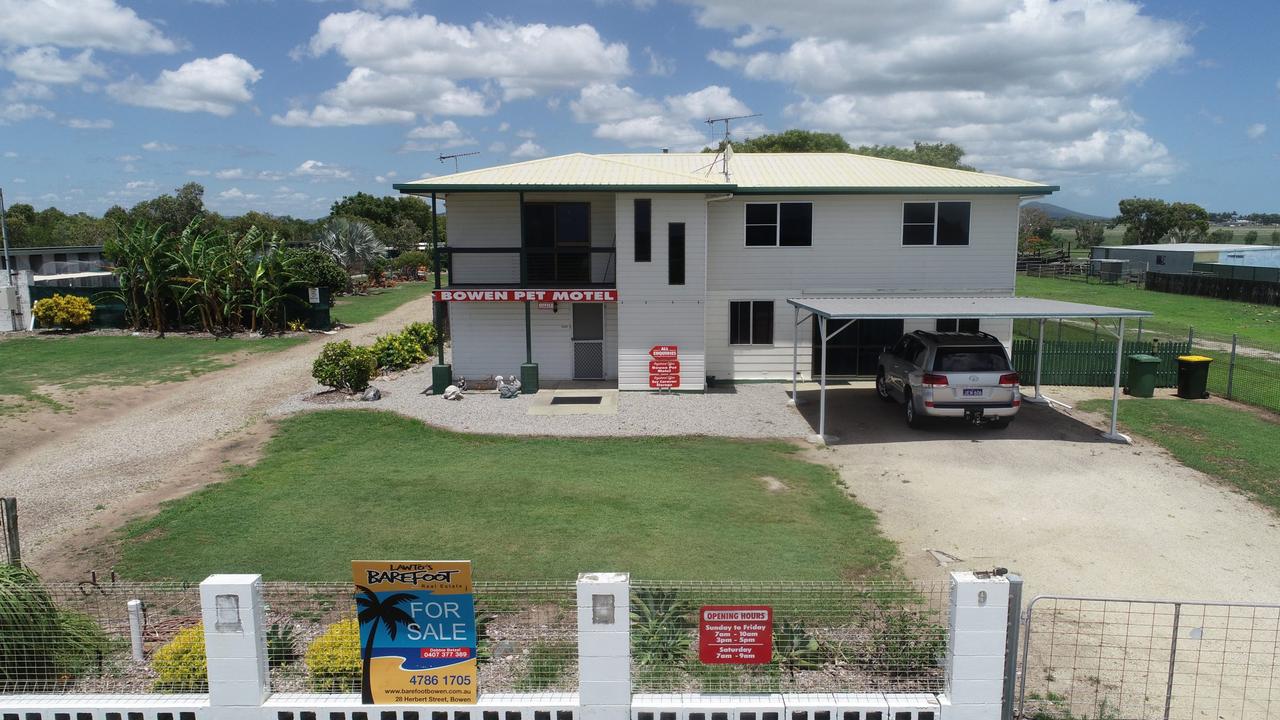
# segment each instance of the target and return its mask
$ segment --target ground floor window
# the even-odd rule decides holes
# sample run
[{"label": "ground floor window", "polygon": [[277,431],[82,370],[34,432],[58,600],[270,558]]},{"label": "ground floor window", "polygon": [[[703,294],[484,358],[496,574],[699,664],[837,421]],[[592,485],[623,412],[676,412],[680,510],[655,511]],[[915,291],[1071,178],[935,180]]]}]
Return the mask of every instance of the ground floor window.
[{"label": "ground floor window", "polygon": [[974,333],[979,332],[981,322],[977,319],[967,319],[941,318],[936,320],[935,329],[938,332],[961,332]]},{"label": "ground floor window", "polygon": [[773,345],[773,318],[774,301],[731,301],[730,306],[730,345]]}]

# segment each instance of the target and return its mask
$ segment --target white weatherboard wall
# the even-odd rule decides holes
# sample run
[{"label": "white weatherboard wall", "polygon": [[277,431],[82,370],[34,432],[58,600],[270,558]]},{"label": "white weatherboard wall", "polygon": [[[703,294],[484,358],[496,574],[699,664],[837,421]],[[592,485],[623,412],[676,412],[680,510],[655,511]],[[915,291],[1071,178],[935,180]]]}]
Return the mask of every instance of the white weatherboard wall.
[{"label": "white weatherboard wall", "polygon": [[[963,295],[1008,296],[1014,295],[1018,200],[1015,196],[798,195],[794,196],[743,196],[708,204],[708,265],[706,303],[706,374],[741,379],[789,379],[792,371],[794,311],[785,301],[796,296],[867,295]],[[901,242],[903,204],[907,201],[970,201],[970,245],[949,247],[904,247]],[[802,201],[813,202],[813,244],[808,247],[745,247],[745,203]],[[772,345],[732,346],[728,343],[730,301],[771,299],[774,303],[774,341]],[[799,331],[799,370],[802,377],[812,377],[812,324],[805,321]],[[982,329],[1010,342],[1013,323],[1006,320],[983,320]],[[907,321],[904,330],[935,328],[931,320]]]},{"label": "white weatherboard wall", "polygon": [[[451,360],[454,375],[475,379],[496,375],[519,375],[519,368],[526,358],[523,303],[454,302],[450,307],[450,323],[453,347]],[[531,308],[533,359],[539,366],[540,380],[564,380],[573,378],[572,317],[572,303],[558,303],[558,310],[539,308],[536,303]],[[605,327],[604,358],[606,379],[617,378],[618,312],[615,303],[605,303]]]},{"label": "white weatherboard wall", "polygon": [[[618,194],[616,203],[617,279],[619,291],[618,319],[620,330],[618,341],[618,368],[619,390],[648,390],[649,350],[656,345],[677,345],[681,367],[681,390],[701,390],[705,388],[705,320],[707,201],[703,194]],[[634,202],[637,198],[652,200],[651,230],[652,244],[651,262],[636,262],[634,242]],[[685,222],[685,285],[675,286],[668,284],[668,224]]]}]

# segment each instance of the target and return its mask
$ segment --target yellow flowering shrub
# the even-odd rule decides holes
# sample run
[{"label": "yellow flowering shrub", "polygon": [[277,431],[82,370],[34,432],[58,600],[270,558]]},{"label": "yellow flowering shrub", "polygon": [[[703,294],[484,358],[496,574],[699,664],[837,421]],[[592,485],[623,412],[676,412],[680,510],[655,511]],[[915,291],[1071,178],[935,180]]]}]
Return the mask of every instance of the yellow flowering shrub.
[{"label": "yellow flowering shrub", "polygon": [[76,329],[88,326],[92,320],[95,307],[87,298],[71,295],[55,294],[50,298],[38,300],[33,307],[33,314],[42,326]]},{"label": "yellow flowering shrub", "polygon": [[179,631],[168,643],[157,651],[152,660],[152,667],[157,676],[153,691],[160,693],[187,693],[208,692],[207,664],[203,626],[197,625]]},{"label": "yellow flowering shrub", "polygon": [[351,618],[331,625],[325,632],[311,643],[305,654],[305,660],[309,673],[310,689],[315,692],[358,692],[360,688],[362,668],[360,653],[360,630],[356,618]]}]

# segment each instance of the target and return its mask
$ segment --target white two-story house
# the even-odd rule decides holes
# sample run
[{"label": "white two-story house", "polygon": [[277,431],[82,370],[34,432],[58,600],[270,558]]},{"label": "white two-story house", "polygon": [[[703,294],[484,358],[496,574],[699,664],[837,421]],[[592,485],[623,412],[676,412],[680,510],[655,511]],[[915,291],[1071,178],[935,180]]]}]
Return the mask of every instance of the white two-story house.
[{"label": "white two-story house", "polygon": [[[671,386],[701,391],[710,378],[725,381],[790,379],[792,373],[794,322],[786,298],[883,295],[1013,296],[1020,199],[1052,193],[1056,187],[1002,176],[932,167],[850,154],[732,154],[730,158],[697,153],[613,154],[591,155],[578,153],[430,178],[394,186],[402,192],[445,199],[449,221],[449,287],[436,298],[449,304],[453,373],[466,376],[515,374],[524,363],[537,363],[542,385],[570,379],[615,381],[623,391]],[[938,319],[927,321],[860,320],[827,343],[827,369],[833,375],[873,374],[877,353],[910,329],[981,329],[1009,341],[1012,321]],[[816,331],[807,320],[800,334],[799,371],[805,378],[817,364]]]}]

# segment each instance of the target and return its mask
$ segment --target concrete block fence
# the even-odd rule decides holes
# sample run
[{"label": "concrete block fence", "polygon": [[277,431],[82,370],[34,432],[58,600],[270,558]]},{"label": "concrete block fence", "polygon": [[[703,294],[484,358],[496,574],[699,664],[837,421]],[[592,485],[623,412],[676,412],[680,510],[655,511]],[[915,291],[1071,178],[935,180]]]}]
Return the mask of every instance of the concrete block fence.
[{"label": "concrete block fence", "polygon": [[209,693],[182,695],[0,695],[0,720],[1001,720],[1005,688],[1010,585],[1006,577],[951,573],[949,632],[943,693],[881,693],[635,694],[631,691],[630,576],[618,573],[585,573],[579,576],[576,597],[578,628],[579,686],[577,693],[480,693],[477,705],[361,705],[359,694],[272,693],[268,668],[262,581],[259,575],[213,575],[200,584],[200,597],[208,663]]}]

